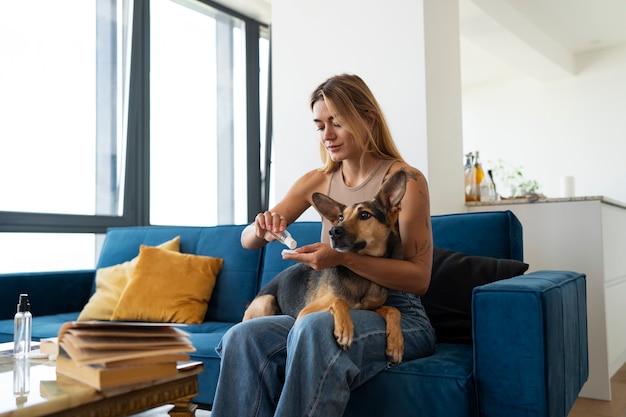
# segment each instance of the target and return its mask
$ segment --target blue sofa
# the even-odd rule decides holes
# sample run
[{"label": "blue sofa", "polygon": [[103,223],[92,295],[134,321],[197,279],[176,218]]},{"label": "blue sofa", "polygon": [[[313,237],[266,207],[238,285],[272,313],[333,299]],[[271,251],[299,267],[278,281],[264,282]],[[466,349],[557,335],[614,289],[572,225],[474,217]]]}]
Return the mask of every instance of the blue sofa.
[{"label": "blue sofa", "polygon": [[[566,416],[588,376],[585,274],[568,271],[537,271],[477,286],[471,295],[471,341],[467,343],[439,342],[432,356],[402,363],[383,372],[354,392],[345,416],[418,416],[465,417]],[[157,245],[176,236],[181,236],[181,252],[221,257],[225,260],[212,295],[204,323],[186,327],[197,350],[191,357],[204,362],[205,370],[200,376],[200,393],[194,400],[202,406],[211,407],[221,362],[214,349],[225,331],[240,320],[246,306],[263,284],[291,263],[281,259],[282,246],[274,243],[259,251],[242,250],[239,239],[243,224],[211,227],[162,227],[158,226],[115,228],[108,230],[97,268],[115,265],[136,257],[140,244]],[[57,272],[0,274],[0,342],[11,341],[16,301],[20,292],[29,293],[33,312],[33,340],[56,336],[62,323],[76,319],[94,290],[94,270]],[[484,257],[522,260],[522,226],[510,211],[483,213],[469,213],[433,216],[432,221],[435,247]],[[288,228],[301,245],[319,240],[320,224],[315,222],[298,222]]]}]

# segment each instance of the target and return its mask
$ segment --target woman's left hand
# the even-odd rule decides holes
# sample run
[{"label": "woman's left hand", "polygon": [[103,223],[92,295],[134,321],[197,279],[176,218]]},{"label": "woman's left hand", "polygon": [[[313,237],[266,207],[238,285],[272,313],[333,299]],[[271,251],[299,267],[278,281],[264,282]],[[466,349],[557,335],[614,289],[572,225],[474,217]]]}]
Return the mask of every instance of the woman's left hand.
[{"label": "woman's left hand", "polygon": [[332,249],[328,243],[321,242],[303,246],[295,249],[295,253],[283,253],[283,259],[297,261],[306,265],[318,271],[324,269],[336,266],[341,264],[341,258],[342,254]]}]

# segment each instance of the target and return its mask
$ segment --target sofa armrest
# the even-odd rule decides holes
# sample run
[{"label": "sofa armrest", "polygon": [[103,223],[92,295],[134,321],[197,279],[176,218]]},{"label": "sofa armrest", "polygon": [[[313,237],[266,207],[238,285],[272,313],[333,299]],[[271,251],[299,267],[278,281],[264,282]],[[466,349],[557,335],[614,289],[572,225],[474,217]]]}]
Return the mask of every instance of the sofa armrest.
[{"label": "sofa armrest", "polygon": [[567,416],[588,375],[587,320],[585,274],[568,271],[539,271],[474,288],[472,302],[475,375],[479,402],[480,415],[485,417],[518,416]]},{"label": "sofa armrest", "polygon": [[39,316],[80,311],[90,298],[94,284],[95,270],[76,270],[72,271],[38,272],[26,273],[0,274],[0,315],[0,319],[11,319],[15,316],[17,302],[20,293],[28,293],[33,316]]}]

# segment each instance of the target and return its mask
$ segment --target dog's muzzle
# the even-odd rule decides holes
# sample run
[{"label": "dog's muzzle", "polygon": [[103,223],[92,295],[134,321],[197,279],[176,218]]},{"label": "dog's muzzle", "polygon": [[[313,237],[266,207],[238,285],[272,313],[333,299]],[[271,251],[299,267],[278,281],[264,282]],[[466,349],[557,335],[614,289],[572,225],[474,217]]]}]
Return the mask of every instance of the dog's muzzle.
[{"label": "dog's muzzle", "polygon": [[350,252],[348,251],[356,252],[365,248],[366,244],[364,241],[359,242],[355,242],[353,238],[348,234],[342,226],[332,226],[329,231],[331,248],[337,251],[342,252]]}]

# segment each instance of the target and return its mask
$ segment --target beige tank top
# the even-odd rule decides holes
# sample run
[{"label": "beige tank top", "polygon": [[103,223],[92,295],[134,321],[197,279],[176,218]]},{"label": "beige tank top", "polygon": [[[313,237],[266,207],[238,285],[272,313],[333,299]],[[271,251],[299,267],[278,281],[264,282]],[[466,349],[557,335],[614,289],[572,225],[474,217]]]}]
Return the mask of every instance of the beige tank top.
[{"label": "beige tank top", "polygon": [[[364,182],[354,187],[347,186],[344,182],[341,170],[334,171],[331,175],[326,194],[335,200],[344,204],[348,205],[372,199],[376,194],[381,186],[386,175],[390,168],[398,160],[381,160]],[[321,242],[329,242],[329,232],[331,225],[330,221],[322,217],[322,221]]]}]

